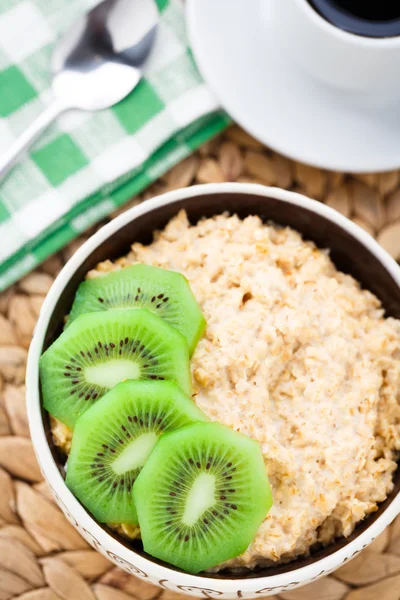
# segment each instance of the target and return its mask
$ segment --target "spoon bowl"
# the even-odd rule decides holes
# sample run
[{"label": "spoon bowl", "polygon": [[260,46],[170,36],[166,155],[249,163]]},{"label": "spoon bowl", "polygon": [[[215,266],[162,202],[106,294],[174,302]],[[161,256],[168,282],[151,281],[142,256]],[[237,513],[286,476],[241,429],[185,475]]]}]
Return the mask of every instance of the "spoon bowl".
[{"label": "spoon bowl", "polygon": [[119,102],[134,89],[141,79],[143,67],[154,44],[159,20],[159,13],[154,0],[104,0],[84,15],[67,30],[57,43],[53,51],[51,67],[53,76],[52,85],[54,101],[14,143],[11,147],[0,159],[0,180],[6,176],[19,157],[37,138],[48,125],[62,113],[71,109],[80,109],[90,111],[105,109]]},{"label": "spoon bowl", "polygon": [[53,81],[52,88],[55,96],[72,108],[88,110],[97,110],[109,107],[121,100],[134,89],[141,77],[141,69],[149,54],[155,38],[159,16],[154,0],[104,0],[71,26],[64,34],[53,51],[52,60]]}]

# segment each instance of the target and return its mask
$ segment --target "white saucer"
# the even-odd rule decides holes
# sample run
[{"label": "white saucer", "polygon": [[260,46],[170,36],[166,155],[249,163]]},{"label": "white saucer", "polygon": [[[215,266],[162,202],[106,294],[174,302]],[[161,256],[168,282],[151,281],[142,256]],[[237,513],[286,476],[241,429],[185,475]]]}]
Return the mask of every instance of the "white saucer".
[{"label": "white saucer", "polygon": [[316,81],[299,69],[289,57],[283,56],[278,44],[273,42],[273,31],[269,31],[266,17],[261,14],[261,8],[269,0],[187,0],[187,20],[190,41],[201,73],[231,117],[251,134],[270,147],[290,157],[319,167],[341,171],[366,172],[391,170],[400,167],[400,100],[379,101],[335,89]]}]

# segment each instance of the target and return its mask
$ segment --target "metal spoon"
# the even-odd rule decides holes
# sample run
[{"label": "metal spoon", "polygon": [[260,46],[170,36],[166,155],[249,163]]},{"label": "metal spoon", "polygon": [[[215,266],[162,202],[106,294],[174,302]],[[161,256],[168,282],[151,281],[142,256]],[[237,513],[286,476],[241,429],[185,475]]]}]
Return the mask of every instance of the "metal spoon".
[{"label": "metal spoon", "polygon": [[159,18],[159,14],[154,0],[104,0],[70,27],[57,43],[52,56],[52,89],[55,99],[45,110],[14,143],[11,147],[0,159],[0,180],[4,177],[20,156],[43,131],[46,127],[62,113],[71,109],[81,109],[91,111],[107,108],[117,103],[132,91],[138,83],[142,74],[142,67],[154,42]]}]

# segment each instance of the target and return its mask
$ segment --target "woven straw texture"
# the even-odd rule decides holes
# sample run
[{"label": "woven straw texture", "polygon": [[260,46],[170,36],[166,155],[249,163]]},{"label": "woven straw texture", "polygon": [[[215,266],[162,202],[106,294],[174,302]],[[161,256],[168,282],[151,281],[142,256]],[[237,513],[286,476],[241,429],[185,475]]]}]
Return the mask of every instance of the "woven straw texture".
[{"label": "woven straw texture", "polygon": [[[48,259],[43,265],[0,296],[0,600],[18,599],[25,600],[173,600],[178,594],[161,590],[118,569],[90,548],[66,520],[53,501],[36,464],[29,435],[25,407],[24,375],[28,346],[41,304],[57,273],[65,262],[86,238],[82,237],[72,243],[61,253]],[[256,182],[298,191],[324,202],[351,218],[373,235],[396,259],[400,259],[400,172],[354,176],[326,172],[293,162],[271,152],[238,128],[234,126],[176,166],[124,209],[161,192],[197,183],[232,181]],[[279,595],[284,600],[398,600],[400,596],[400,516],[368,549],[330,576],[303,588]]]}]

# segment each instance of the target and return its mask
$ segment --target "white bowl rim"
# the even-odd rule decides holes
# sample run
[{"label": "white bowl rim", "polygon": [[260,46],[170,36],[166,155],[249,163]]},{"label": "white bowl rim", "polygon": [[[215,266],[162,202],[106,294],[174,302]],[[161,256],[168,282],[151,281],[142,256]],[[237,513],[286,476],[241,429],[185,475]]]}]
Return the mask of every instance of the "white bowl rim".
[{"label": "white bowl rim", "polygon": [[257,184],[235,183],[219,183],[193,186],[171,191],[146,201],[126,211],[108,223],[86,241],[69,260],[57,277],[42,306],[29,351],[26,376],[28,417],[34,449],[44,474],[66,507],[77,521],[107,549],[129,562],[133,552],[135,565],[153,577],[185,587],[218,589],[221,594],[244,596],[259,591],[264,585],[268,588],[284,586],[294,581],[300,585],[316,579],[349,559],[379,535],[400,512],[400,494],[396,495],[392,502],[372,524],[355,539],[331,554],[299,568],[270,576],[233,579],[192,575],[156,563],[128,548],[112,536],[92,518],[66,486],[54,460],[46,437],[40,403],[38,364],[50,316],[67,283],[76,270],[95,248],[129,222],[144,214],[164,205],[195,196],[226,193],[246,194],[270,197],[314,212],[337,224],[364,245],[383,265],[400,287],[400,267],[388,253],[364,230],[330,207],[297,193]]}]

